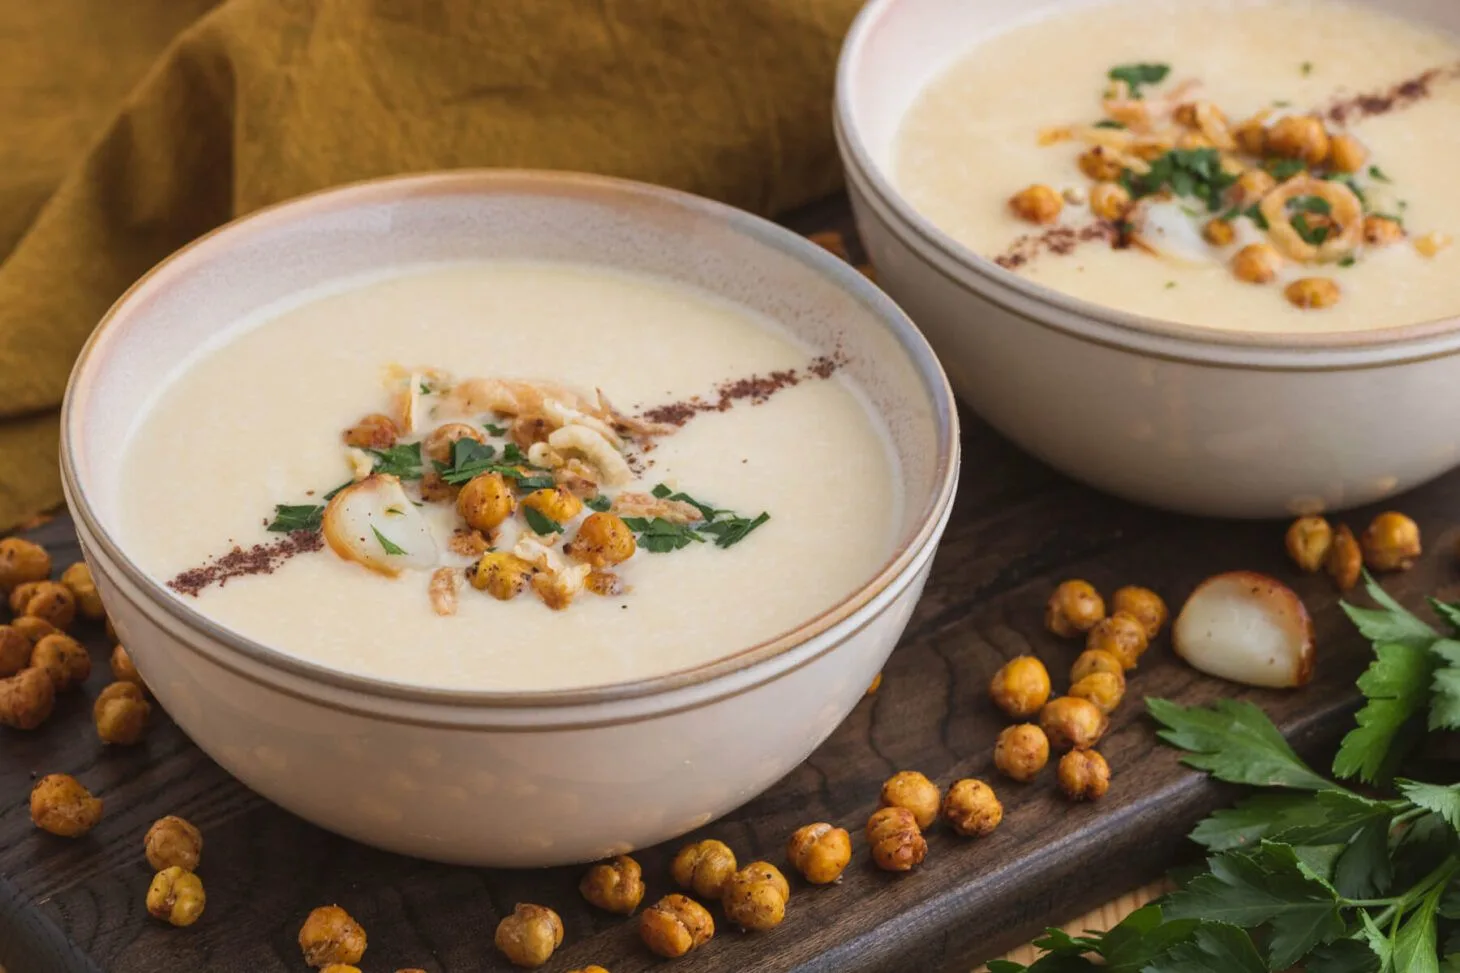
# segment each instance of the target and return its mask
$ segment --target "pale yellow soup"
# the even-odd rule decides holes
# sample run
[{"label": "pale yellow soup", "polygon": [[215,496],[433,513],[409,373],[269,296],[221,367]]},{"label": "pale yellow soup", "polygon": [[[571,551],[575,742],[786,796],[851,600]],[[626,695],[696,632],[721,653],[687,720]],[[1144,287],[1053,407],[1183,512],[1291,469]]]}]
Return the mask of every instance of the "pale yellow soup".
[{"label": "pale yellow soup", "polygon": [[[1199,231],[1212,214],[1191,204],[1165,214],[1183,223],[1172,246],[1157,256],[1138,248],[1115,249],[1101,239],[1080,243],[1067,254],[1040,252],[1013,272],[1070,295],[1116,309],[1185,324],[1253,332],[1333,332],[1383,328],[1440,319],[1460,312],[1460,252],[1443,241],[1460,230],[1460,77],[1460,44],[1439,31],[1393,18],[1370,7],[1327,0],[1121,0],[1113,3],[1061,5],[1037,20],[980,43],[921,91],[904,121],[895,149],[895,184],[916,209],[945,233],[983,256],[996,259],[1037,228],[1013,215],[1007,200],[1031,183],[1082,193],[1092,184],[1076,164],[1086,145],[1072,141],[1040,145],[1041,132],[1052,127],[1097,122],[1110,68],[1136,62],[1169,64],[1170,76],[1144,93],[1155,100],[1184,81],[1196,82],[1183,100],[1208,100],[1224,110],[1234,126],[1263,109],[1273,110],[1269,123],[1287,114],[1316,112],[1361,93],[1384,92],[1433,68],[1439,71],[1424,99],[1330,129],[1354,135],[1370,153],[1356,179],[1374,212],[1402,214],[1409,237],[1395,245],[1359,248],[1351,265],[1285,263],[1274,282],[1258,285],[1237,280],[1229,266],[1235,251],[1264,237],[1244,216],[1235,220],[1236,241],[1224,246],[1207,245]],[[1300,310],[1283,297],[1286,284],[1313,274],[1337,281],[1342,297],[1330,308]],[[1058,224],[1078,229],[1095,221],[1088,204],[1065,203]],[[1421,254],[1413,242],[1434,233],[1442,248],[1433,258]],[[1367,170],[1377,165],[1384,182]]]},{"label": "pale yellow soup", "polygon": [[[182,599],[225,627],[287,653],[336,669],[421,686],[509,691],[582,687],[650,677],[702,664],[777,636],[831,607],[871,579],[889,556],[901,502],[901,476],[882,423],[848,381],[835,374],[779,391],[764,403],[702,414],[659,441],[628,491],[665,483],[714,505],[771,518],[733,548],[700,543],[668,553],[639,552],[618,570],[632,590],[612,598],[582,592],[565,611],[552,611],[530,592],[506,602],[464,586],[456,615],[435,615],[425,595],[429,570],[385,577],[325,550],[294,556],[272,574],[238,578]],[[805,366],[816,355],[775,322],[686,287],[582,266],[500,262],[422,268],[324,293],[262,320],[246,322],[185,366],[157,395],[130,439],[122,486],[125,547],[162,582],[231,548],[280,539],[263,528],[276,504],[300,504],[351,477],[340,434],[362,415],[389,409],[380,371],[388,363],[443,366],[459,378],[482,376],[547,379],[603,394],[626,412],[709,392],[723,380]],[[425,516],[448,531],[454,507],[427,503]]]}]

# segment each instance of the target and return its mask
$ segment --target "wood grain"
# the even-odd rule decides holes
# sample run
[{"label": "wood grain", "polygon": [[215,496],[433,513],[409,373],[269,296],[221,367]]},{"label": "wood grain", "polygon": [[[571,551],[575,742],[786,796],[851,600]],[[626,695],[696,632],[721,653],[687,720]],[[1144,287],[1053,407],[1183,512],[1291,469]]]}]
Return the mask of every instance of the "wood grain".
[{"label": "wood grain", "polygon": [[[741,856],[783,861],[783,842],[795,827],[813,820],[837,821],[856,835],[857,858],[839,885],[815,890],[796,885],[785,925],[766,935],[722,930],[709,946],[672,967],[686,973],[881,973],[969,969],[1160,875],[1193,851],[1183,836],[1199,817],[1234,794],[1182,768],[1141,715],[1140,697],[1153,694],[1194,703],[1237,694],[1263,705],[1302,751],[1328,748],[1349,718],[1353,683],[1369,652],[1337,610],[1338,595],[1323,578],[1297,577],[1282,553],[1281,525],[1213,523],[1140,509],[1072,484],[1014,449],[967,415],[962,488],[930,582],[877,695],[864,701],[808,761],[756,800],[696,834],[726,839]],[[558,973],[596,961],[616,973],[635,973],[660,966],[637,944],[633,924],[589,910],[576,892],[578,869],[508,872],[445,867],[386,854],[337,838],[276,809],[232,780],[161,715],[137,749],[102,748],[89,724],[89,702],[108,680],[104,639],[96,628],[84,628],[97,668],[82,692],[68,696],[46,726],[30,734],[6,732],[0,752],[0,872],[19,901],[0,909],[0,963],[16,973],[103,969],[112,973],[280,973],[304,970],[294,937],[311,907],[338,901],[370,933],[365,973],[415,966],[436,973],[508,970],[490,946],[495,922],[519,900],[550,904],[565,920],[568,941],[546,970]],[[1270,572],[1294,584],[1315,616],[1320,660],[1316,683],[1298,693],[1246,691],[1201,676],[1173,660],[1164,638],[1142,664],[1103,748],[1117,775],[1109,798],[1096,805],[1070,805],[1057,796],[1049,770],[1031,786],[993,778],[990,746],[1003,721],[985,700],[987,678],[1008,657],[1031,651],[1047,659],[1058,685],[1079,647],[1044,633],[1041,606],[1054,583],[1083,576],[1107,592],[1124,583],[1148,583],[1176,604],[1205,575],[1238,567]],[[1004,824],[992,837],[974,843],[935,829],[925,865],[906,877],[881,874],[868,865],[860,831],[885,776],[912,767],[945,784],[964,775],[993,780],[1008,808]],[[204,830],[208,912],[191,930],[173,930],[148,918],[142,904],[150,873],[141,854],[142,835],[154,817],[180,813]],[[1419,520],[1432,551],[1416,569],[1387,583],[1400,600],[1417,607],[1426,593],[1454,594],[1453,548],[1460,476],[1452,475],[1393,503]],[[28,819],[27,794],[35,774],[73,772],[106,800],[106,817],[90,836],[71,842],[38,833]],[[64,565],[78,556],[68,520],[60,518],[32,532]],[[667,846],[640,852],[652,898],[668,892]],[[1361,527],[1372,510],[1348,518]]]}]

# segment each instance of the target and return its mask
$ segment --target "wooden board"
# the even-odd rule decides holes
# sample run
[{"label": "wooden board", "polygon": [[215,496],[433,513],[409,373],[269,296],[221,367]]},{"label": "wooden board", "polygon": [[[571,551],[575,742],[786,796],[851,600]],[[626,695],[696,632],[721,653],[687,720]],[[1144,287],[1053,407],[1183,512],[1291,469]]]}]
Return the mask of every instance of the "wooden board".
[{"label": "wooden board", "polygon": [[[672,967],[686,973],[885,973],[970,968],[1157,875],[1193,851],[1183,837],[1194,821],[1233,793],[1181,768],[1141,715],[1140,696],[1157,695],[1192,703],[1238,694],[1262,704],[1302,750],[1328,747],[1349,720],[1353,680],[1369,653],[1337,609],[1338,595],[1323,578],[1297,577],[1282,553],[1282,525],[1214,523],[1153,512],[1102,496],[1051,473],[967,415],[961,492],[928,588],[876,696],[865,700],[812,758],[758,799],[696,834],[726,839],[741,856],[783,861],[783,841],[796,826],[815,820],[835,821],[854,832],[857,855],[840,885],[815,890],[796,884],[785,925],[768,934],[746,935],[723,928],[710,945]],[[86,628],[97,667],[84,692],[66,697],[47,726],[31,734],[4,733],[0,763],[0,965],[15,973],[62,971],[260,973],[305,970],[295,940],[302,918],[316,905],[339,902],[370,934],[365,973],[417,966],[433,973],[508,970],[490,944],[497,919],[521,900],[551,905],[564,917],[568,940],[546,970],[559,973],[594,961],[617,973],[651,970],[661,965],[637,944],[634,923],[595,913],[575,892],[579,869],[511,873],[440,866],[386,854],[334,837],[273,807],[235,782],[161,716],[137,749],[104,749],[89,726],[90,701],[108,679],[102,633]],[[1050,770],[1031,786],[997,781],[991,767],[991,743],[1004,722],[985,699],[988,676],[1008,657],[1034,651],[1047,660],[1059,686],[1079,647],[1044,633],[1041,607],[1052,585],[1069,576],[1085,577],[1107,592],[1124,583],[1151,584],[1176,605],[1201,577],[1237,567],[1268,571],[1295,584],[1315,616],[1319,645],[1318,679],[1301,693],[1247,692],[1200,676],[1173,659],[1164,638],[1146,658],[1102,748],[1116,772],[1111,795],[1098,805],[1071,806],[1056,794]],[[1007,808],[1005,823],[991,838],[972,843],[935,828],[926,864],[906,877],[879,873],[868,864],[860,831],[883,779],[899,769],[919,769],[944,784],[963,775],[993,780]],[[153,819],[169,812],[186,816],[204,830],[207,914],[195,928],[175,931],[148,918],[142,905],[150,873],[141,853],[141,837]],[[1431,552],[1416,570],[1387,582],[1402,601],[1418,606],[1424,594],[1454,591],[1454,522],[1460,510],[1460,475],[1452,475],[1393,503],[1421,521]],[[33,775],[74,773],[106,800],[106,817],[90,836],[71,842],[36,832],[28,819],[27,796]],[[71,528],[63,517],[32,532],[64,565],[78,556]],[[652,898],[670,891],[666,863],[678,843],[640,852]],[[840,210],[812,214],[819,227]],[[1347,518],[1360,528],[1372,510]]]}]

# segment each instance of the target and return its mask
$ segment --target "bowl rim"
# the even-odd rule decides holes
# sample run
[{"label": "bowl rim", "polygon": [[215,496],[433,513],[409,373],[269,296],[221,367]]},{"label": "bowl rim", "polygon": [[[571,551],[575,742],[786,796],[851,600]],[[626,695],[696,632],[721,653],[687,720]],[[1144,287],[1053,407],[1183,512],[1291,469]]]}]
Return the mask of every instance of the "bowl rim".
[{"label": "bowl rim", "polygon": [[[864,52],[873,34],[902,7],[903,0],[867,0],[847,33],[838,60],[833,112],[843,163],[851,169],[921,247],[927,248],[976,279],[967,284],[1008,288],[1045,309],[1064,313],[1054,327],[1088,338],[1091,324],[1103,326],[1102,332],[1119,346],[1138,351],[1142,339],[1162,339],[1182,345],[1182,359],[1206,364],[1204,348],[1226,355],[1246,351],[1255,354],[1332,352],[1371,353],[1376,361],[1412,357],[1415,345],[1445,339],[1445,351],[1460,349],[1460,315],[1396,326],[1335,332],[1252,332],[1183,324],[1116,309],[1063,293],[1001,267],[948,235],[914,208],[898,190],[887,173],[873,159],[858,123],[859,114],[853,95],[853,81],[865,72]],[[1314,370],[1326,370],[1324,365],[1315,361]]]},{"label": "bowl rim", "polygon": [[[735,207],[682,191],[621,178],[566,171],[466,168],[392,175],[333,186],[277,202],[231,220],[182,246],[144,273],[109,307],[85,342],[74,363],[61,407],[60,470],[72,512],[107,558],[151,603],[184,627],[264,667],[370,697],[451,706],[519,708],[576,707],[666,694],[739,673],[787,654],[856,618],[881,594],[912,574],[925,550],[937,542],[956,488],[959,452],[959,422],[950,384],[930,345],[904,312],[863,274],[828,251],[787,228]],[[898,544],[870,579],[839,601],[779,635],[702,664],[642,679],[559,690],[465,690],[413,685],[339,670],[283,652],[225,627],[174,596],[132,560],[96,516],[77,473],[77,451],[85,437],[77,390],[91,370],[101,343],[126,325],[129,312],[173,274],[190,272],[225,254],[227,245],[244,235],[359,206],[397,203],[422,196],[484,195],[567,195],[629,206],[668,205],[697,217],[718,221],[800,263],[846,292],[886,328],[907,355],[926,393],[938,440],[932,487],[913,535]],[[821,649],[818,655],[842,643],[839,637]]]}]

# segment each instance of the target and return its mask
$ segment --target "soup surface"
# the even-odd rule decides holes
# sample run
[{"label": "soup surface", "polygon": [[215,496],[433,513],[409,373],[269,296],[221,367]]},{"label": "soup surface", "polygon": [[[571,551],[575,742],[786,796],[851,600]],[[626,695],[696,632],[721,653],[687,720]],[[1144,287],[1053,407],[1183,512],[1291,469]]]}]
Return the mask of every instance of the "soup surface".
[{"label": "soup surface", "polygon": [[[889,555],[901,505],[899,471],[882,425],[828,358],[818,358],[778,325],[711,295],[654,280],[572,265],[496,262],[427,267],[336,288],[241,323],[178,370],[134,427],[124,474],[124,540],[142,567],[206,615],[242,635],[331,668],[417,685],[502,691],[578,687],[644,678],[701,664],[782,634],[830,607],[870,579]],[[633,556],[620,561],[623,527],[634,535]],[[460,439],[434,431],[451,422],[470,430]]]},{"label": "soup surface", "polygon": [[[895,147],[894,179],[912,205],[955,240],[1032,280],[1088,301],[1169,321],[1224,329],[1269,332],[1355,331],[1428,321],[1460,313],[1460,256],[1448,237],[1460,230],[1460,184],[1454,166],[1460,147],[1460,45],[1440,31],[1398,20],[1364,5],[1325,0],[1118,0],[1112,3],[1056,5],[1040,18],[981,43],[931,82],[907,113]],[[1015,195],[1036,185],[1044,191],[1016,200]]]}]

